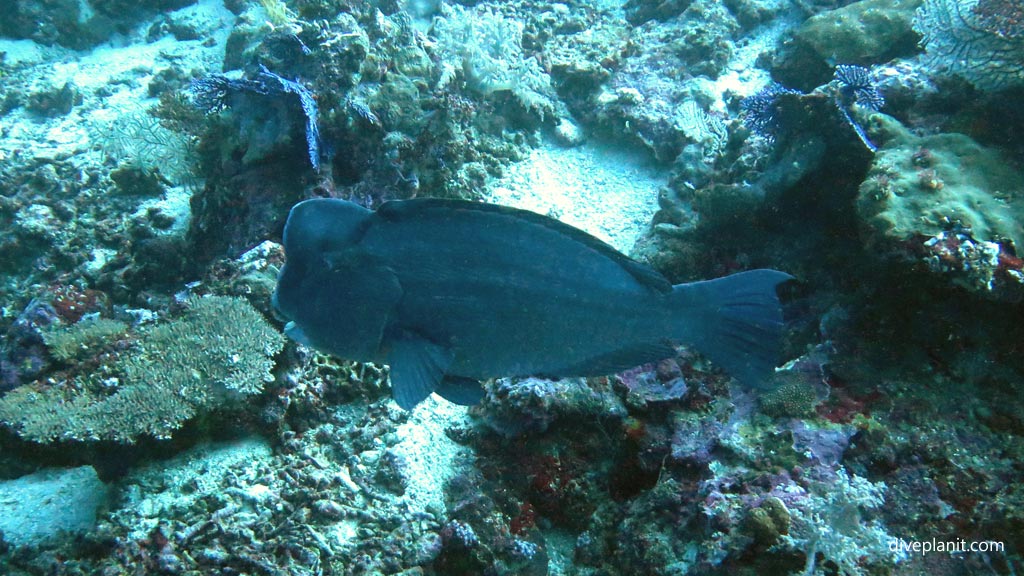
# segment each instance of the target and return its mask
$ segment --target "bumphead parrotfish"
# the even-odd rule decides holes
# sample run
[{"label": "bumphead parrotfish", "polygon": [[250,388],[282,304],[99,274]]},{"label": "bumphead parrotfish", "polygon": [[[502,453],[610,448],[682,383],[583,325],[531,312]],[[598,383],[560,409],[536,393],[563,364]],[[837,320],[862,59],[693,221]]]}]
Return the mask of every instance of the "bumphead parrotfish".
[{"label": "bumphead parrotfish", "polygon": [[312,199],[294,205],[286,223],[283,240],[286,256],[272,304],[287,321],[285,333],[296,341],[344,359],[389,364],[393,397],[402,408],[410,409],[434,392],[453,402],[470,406],[482,398],[481,379],[510,376],[560,377],[605,375],[674,355],[673,342],[693,346],[746,385],[755,386],[775,367],[783,323],[775,286],[791,276],[764,268],[713,280],[674,285],[653,269],[629,258],[585,232],[545,216],[508,207],[465,201],[422,199],[386,202],[375,211],[339,199]]}]

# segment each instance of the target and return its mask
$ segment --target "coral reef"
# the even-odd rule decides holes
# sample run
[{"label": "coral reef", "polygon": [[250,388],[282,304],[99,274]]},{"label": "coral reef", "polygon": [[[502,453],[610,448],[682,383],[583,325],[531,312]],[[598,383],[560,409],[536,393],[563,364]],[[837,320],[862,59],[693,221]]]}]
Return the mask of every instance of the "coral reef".
[{"label": "coral reef", "polygon": [[[686,0],[614,2],[211,0],[16,0],[0,20],[0,467],[4,504],[0,566],[3,574],[342,574],[463,575],[778,574],[1019,574],[1024,530],[1020,464],[1024,459],[1024,353],[1021,182],[1020,5],[1009,0]],[[469,411],[432,398],[409,414],[391,402],[387,367],[329,357],[283,339],[271,319],[270,297],[282,264],[281,228],[290,206],[309,197],[342,197],[369,206],[413,196],[479,198],[533,208],[594,233],[681,283],[763,266],[787,270],[800,280],[785,287],[788,362],[756,393],[744,391],[693,350],[614,375],[557,382],[538,377],[485,381],[486,399]],[[923,555],[892,544],[931,540],[1003,543],[991,551]],[[70,479],[73,501],[35,470]]]},{"label": "coral reef", "polygon": [[1016,171],[1008,167],[998,152],[979,145],[968,137],[960,134],[941,134],[918,137],[890,118],[879,117],[885,141],[860,189],[856,207],[872,242],[878,249],[927,263],[932,270],[946,274],[955,282],[969,290],[996,297],[1018,299],[1021,291],[1021,268],[1014,252],[1024,241],[1024,208],[1014,192],[1024,187],[1024,183]]},{"label": "coral reef", "polygon": [[53,305],[41,299],[33,299],[5,330],[0,345],[0,391],[8,390],[32,381],[49,367],[49,359],[43,337],[43,331],[61,320],[57,311]]},{"label": "coral reef", "polygon": [[807,119],[798,115],[814,116],[821,113],[813,102],[821,96],[830,96],[842,119],[869,151],[874,152],[877,148],[855,117],[858,112],[868,113],[880,111],[885,103],[885,99],[874,83],[868,69],[853,65],[839,65],[835,69],[832,81],[818,88],[806,98],[801,98],[801,93],[773,82],[758,92],[744,99],[741,106],[745,123],[757,134],[773,142],[777,138],[787,137],[807,131]]},{"label": "coral reef", "polygon": [[551,115],[558,117],[568,114],[554,92],[549,75],[541,67],[537,60],[526,56],[523,52],[522,45],[524,28],[522,22],[485,9],[466,9],[458,5],[443,5],[442,13],[434,21],[432,32],[438,37],[437,53],[441,58],[439,78],[435,89],[443,89],[456,78],[470,90],[485,96],[500,92],[510,92],[525,109],[543,118]]},{"label": "coral reef", "polygon": [[[148,113],[124,114],[106,125],[97,128],[94,139],[110,159],[144,175],[155,173],[174,184],[181,184],[195,178],[196,168],[192,166],[194,142],[188,135],[173,131],[163,126],[159,119]],[[140,186],[124,186],[113,172],[110,177],[127,193],[139,193]],[[143,195],[157,195],[162,191],[158,184],[155,191]]]},{"label": "coral reef", "polygon": [[486,395],[477,409],[479,416],[486,425],[503,436],[511,438],[528,433],[543,432],[560,418],[597,417],[614,417],[621,414],[622,410],[617,399],[609,395],[610,390],[594,390],[582,377],[557,381],[532,377],[524,379],[499,379],[485,389]]},{"label": "coral reef", "polygon": [[787,491],[787,509],[790,520],[788,533],[784,539],[785,544],[803,550],[808,559],[804,574],[814,574],[817,561],[833,563],[841,574],[852,576],[869,574],[868,566],[879,564],[896,564],[904,558],[901,554],[893,551],[889,544],[892,538],[878,521],[865,519],[865,515],[884,505],[885,486],[858,476],[851,476],[840,467],[833,477],[813,481],[811,492]]},{"label": "coral reef", "polygon": [[128,330],[128,325],[117,320],[102,318],[91,318],[76,323],[69,327],[53,328],[43,332],[42,336],[49,352],[55,359],[66,362],[88,354],[95,354],[97,348]]},{"label": "coral reef", "polygon": [[194,4],[196,0],[149,0],[141,2],[128,2],[121,0],[98,0],[85,4],[72,1],[55,0],[43,2],[21,1],[13,2],[0,27],[0,34],[17,38],[29,38],[46,45],[59,44],[76,50],[94,46],[108,39],[113,34],[127,32],[134,26],[162,11],[174,10]]},{"label": "coral reef", "polygon": [[795,32],[796,41],[810,48],[821,61],[828,59],[837,64],[869,65],[884,62],[896,56],[912,54],[917,40],[911,29],[911,23],[920,0],[861,0],[811,17]]},{"label": "coral reef", "polygon": [[[245,138],[247,151],[255,159],[260,159],[270,154],[269,150],[280,144],[281,135],[289,132],[288,117],[279,117],[287,112],[273,105],[273,101],[291,94],[296,98],[305,120],[305,137],[310,164],[314,171],[320,172],[321,140],[319,130],[319,113],[314,94],[309,89],[294,81],[283,78],[262,66],[254,79],[236,79],[221,75],[213,75],[193,81],[190,90],[196,105],[208,113],[217,112],[236,106],[250,112],[254,109],[268,108],[273,119],[250,120],[243,126],[253,132]],[[271,101],[266,104],[252,101],[247,95],[263,96]],[[257,122],[264,125],[257,132],[254,126]]]},{"label": "coral reef", "polygon": [[[701,76],[715,78],[724,72],[733,52],[732,36],[740,27],[725,7],[714,3],[698,1],[683,7],[662,25],[649,22],[634,29],[627,45],[616,49],[621,55],[605,65],[613,68],[607,81],[597,90],[592,92],[586,102],[578,105],[582,118],[595,125],[599,132],[634,141],[650,150],[659,161],[670,162],[681,152],[687,141],[704,141],[703,129],[694,138],[693,101],[702,109],[710,99],[695,77]],[[715,139],[721,140],[724,136],[720,126],[715,126]],[[701,118],[700,125],[708,121]]]}]

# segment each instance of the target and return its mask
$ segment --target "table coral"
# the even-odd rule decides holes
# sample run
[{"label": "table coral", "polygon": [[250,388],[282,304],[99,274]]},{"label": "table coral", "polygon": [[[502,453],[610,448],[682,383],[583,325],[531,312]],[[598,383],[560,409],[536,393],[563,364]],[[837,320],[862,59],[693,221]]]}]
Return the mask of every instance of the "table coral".
[{"label": "table coral", "polygon": [[225,297],[208,297],[189,300],[186,314],[180,319],[146,329],[132,352],[116,360],[108,372],[115,375],[98,382],[92,375],[82,375],[69,382],[25,385],[0,398],[0,420],[24,438],[44,443],[60,439],[132,442],[141,435],[168,437],[187,420],[203,410],[226,404],[233,397],[253,395],[261,391],[264,383],[272,379],[273,357],[283,348],[283,337],[243,300]]}]

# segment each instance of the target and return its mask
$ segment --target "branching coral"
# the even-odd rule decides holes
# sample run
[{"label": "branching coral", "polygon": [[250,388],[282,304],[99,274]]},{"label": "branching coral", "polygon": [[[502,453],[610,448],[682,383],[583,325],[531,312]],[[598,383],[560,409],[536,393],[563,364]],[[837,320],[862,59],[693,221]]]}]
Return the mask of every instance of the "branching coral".
[{"label": "branching coral", "polygon": [[199,412],[223,404],[233,397],[251,395],[261,392],[264,382],[272,380],[273,357],[283,348],[283,338],[245,300],[226,297],[208,297],[189,300],[187,313],[180,319],[147,329],[133,352],[117,360],[110,370],[112,376],[101,381],[85,376],[61,386],[38,388],[34,385],[22,386],[0,399],[0,420],[24,438],[40,442],[49,442],[60,439],[132,442],[141,435],[166,437]]},{"label": "branching coral", "polygon": [[85,319],[71,326],[46,329],[42,334],[45,342],[51,354],[57,359],[63,361],[71,360],[98,347],[111,338],[126,331],[128,325],[115,320],[100,318],[94,319]]}]

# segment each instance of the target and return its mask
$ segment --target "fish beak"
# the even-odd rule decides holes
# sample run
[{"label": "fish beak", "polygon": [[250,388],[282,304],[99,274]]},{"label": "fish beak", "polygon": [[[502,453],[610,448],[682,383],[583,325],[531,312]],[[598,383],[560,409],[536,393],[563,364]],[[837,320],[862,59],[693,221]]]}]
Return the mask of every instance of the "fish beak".
[{"label": "fish beak", "polygon": [[315,348],[315,346],[309,338],[301,328],[295,324],[295,322],[290,321],[285,325],[284,330],[285,335],[291,339],[304,346],[311,348]]}]

